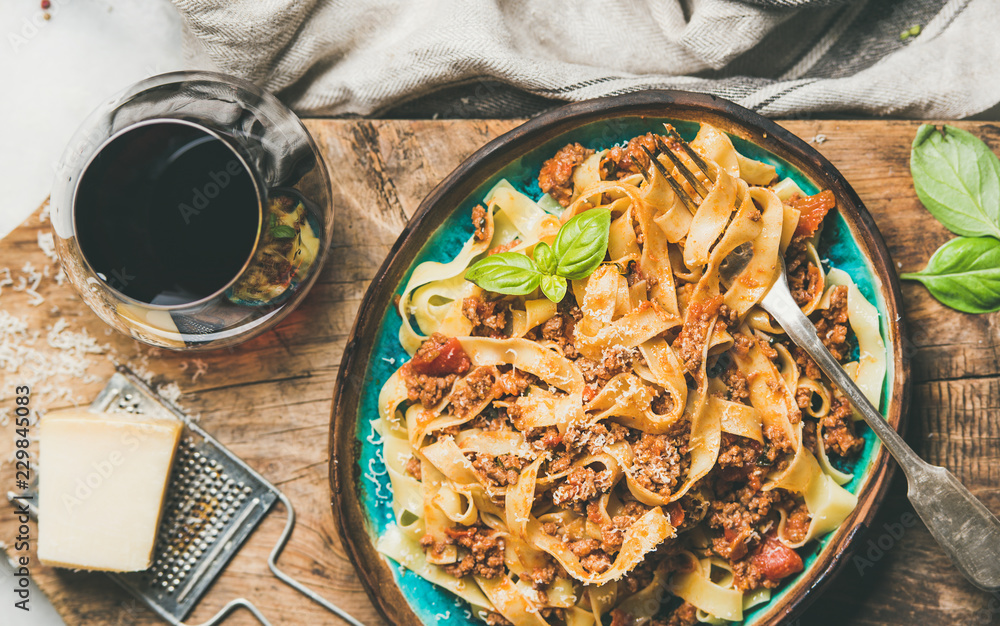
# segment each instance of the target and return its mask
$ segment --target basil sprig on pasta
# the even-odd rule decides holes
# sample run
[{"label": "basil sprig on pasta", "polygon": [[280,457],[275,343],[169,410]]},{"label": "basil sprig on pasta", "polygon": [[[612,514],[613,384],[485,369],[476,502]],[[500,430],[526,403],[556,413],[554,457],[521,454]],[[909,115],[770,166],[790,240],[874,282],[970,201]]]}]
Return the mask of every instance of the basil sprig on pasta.
[{"label": "basil sprig on pasta", "polygon": [[585,278],[595,271],[606,255],[611,218],[610,212],[605,209],[592,209],[574,216],[561,227],[552,246],[541,241],[536,245],[531,258],[521,253],[506,252],[488,256],[469,267],[465,274],[465,278],[486,290],[507,295],[526,295],[540,288],[545,296],[553,302],[560,302],[565,296],[567,289],[567,281]]},{"label": "basil sprig on pasta", "polygon": [[954,309],[969,313],[984,313],[1000,310],[1000,173],[1000,161],[985,143],[970,133],[947,125],[939,133],[933,125],[924,124],[919,129],[912,145],[910,165],[915,189],[922,203],[949,230],[963,236],[948,242],[938,249],[921,272],[900,274],[902,279],[920,281],[938,301]]}]

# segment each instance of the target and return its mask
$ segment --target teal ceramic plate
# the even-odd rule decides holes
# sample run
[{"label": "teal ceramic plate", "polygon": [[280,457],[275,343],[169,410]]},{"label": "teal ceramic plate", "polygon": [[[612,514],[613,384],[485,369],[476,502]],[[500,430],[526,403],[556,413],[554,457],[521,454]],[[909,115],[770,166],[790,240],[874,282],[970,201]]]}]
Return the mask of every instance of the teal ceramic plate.
[{"label": "teal ceramic plate", "polygon": [[[377,397],[385,380],[408,358],[397,340],[401,319],[392,304],[415,265],[428,260],[449,261],[472,234],[471,210],[502,177],[533,198],[541,196],[536,177],[542,162],[567,143],[577,141],[590,148],[606,148],[648,131],[661,132],[663,122],[670,122],[690,140],[703,120],[727,132],[742,154],[775,165],[781,177],[790,176],[807,194],[830,188],[837,197],[838,212],[827,218],[819,250],[823,262],[848,272],[869,301],[878,307],[888,366],[881,411],[898,430],[908,401],[907,366],[901,347],[901,295],[887,249],[868,211],[840,173],[814,149],[776,124],[730,102],[705,95],[671,91],[650,91],[576,103],[540,116],[487,144],[463,163],[427,197],[401,235],[366,294],[342,362],[333,404],[330,473],[333,503],[343,541],[375,606],[391,624],[458,626],[483,623],[473,618],[465,603],[376,552],[373,544],[393,520],[390,491],[379,438],[370,424],[377,415]],[[868,428],[863,428],[866,445],[856,462],[843,468],[855,475],[846,488],[860,496],[857,508],[841,528],[806,548],[804,572],[779,587],[771,600],[748,614],[742,624],[757,626],[776,622],[800,611],[849,559],[857,539],[873,517],[887,487],[892,469],[887,454]]]}]

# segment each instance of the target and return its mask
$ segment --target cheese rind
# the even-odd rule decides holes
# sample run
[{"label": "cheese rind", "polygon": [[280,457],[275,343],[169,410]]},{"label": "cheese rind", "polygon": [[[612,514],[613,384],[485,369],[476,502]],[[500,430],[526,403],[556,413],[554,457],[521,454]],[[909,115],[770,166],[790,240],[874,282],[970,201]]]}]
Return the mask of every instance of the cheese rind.
[{"label": "cheese rind", "polygon": [[38,556],[43,564],[67,568],[124,572],[145,570],[150,566],[167,485],[174,456],[183,427],[181,420],[153,419],[136,415],[103,414],[80,411],[66,411],[43,416],[39,428],[39,515]]}]

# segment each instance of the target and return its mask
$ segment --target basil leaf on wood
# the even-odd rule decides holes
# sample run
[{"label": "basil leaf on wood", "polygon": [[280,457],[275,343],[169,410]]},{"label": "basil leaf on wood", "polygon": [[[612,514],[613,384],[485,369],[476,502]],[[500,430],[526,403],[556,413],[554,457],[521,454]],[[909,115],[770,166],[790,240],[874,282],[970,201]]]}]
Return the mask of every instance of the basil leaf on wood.
[{"label": "basil leaf on wood", "polygon": [[553,275],[546,275],[541,278],[540,286],[543,293],[550,301],[558,303],[562,301],[566,294],[567,288],[567,280],[561,276]]},{"label": "basil leaf on wood", "polygon": [[985,313],[1000,310],[1000,241],[991,237],[979,237],[975,238],[959,237],[948,242],[939,248],[930,259],[925,269],[916,273],[904,273],[900,277],[905,280],[916,280],[924,284],[934,297],[947,306],[968,313]]},{"label": "basil leaf on wood", "polygon": [[604,259],[607,249],[611,215],[607,209],[590,209],[573,217],[562,226],[554,243],[554,251],[559,263],[554,273],[570,280],[579,280],[591,274]]},{"label": "basil leaf on wood", "polygon": [[533,261],[523,254],[511,252],[506,252],[488,256],[469,267],[465,274],[465,278],[484,289],[498,293],[509,295],[526,295],[538,288],[542,275],[538,270]]},{"label": "basil leaf on wood", "polygon": [[920,127],[912,144],[910,164],[915,190],[922,203],[940,222],[956,234],[970,236],[988,235],[1000,238],[1000,160],[980,139],[965,131],[945,125],[941,134],[934,126],[925,124]]}]

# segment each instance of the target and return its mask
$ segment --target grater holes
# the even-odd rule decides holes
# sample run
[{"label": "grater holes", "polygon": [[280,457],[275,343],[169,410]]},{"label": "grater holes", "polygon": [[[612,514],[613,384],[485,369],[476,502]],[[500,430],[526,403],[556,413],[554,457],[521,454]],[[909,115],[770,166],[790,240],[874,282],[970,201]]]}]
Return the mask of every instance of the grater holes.
[{"label": "grater holes", "polygon": [[185,579],[198,569],[198,564],[212,549],[228,525],[245,506],[251,488],[242,481],[231,477],[220,462],[206,456],[198,450],[193,438],[185,437],[179,446],[163,521],[161,523],[161,537],[155,552],[161,556],[151,569],[147,584],[161,594],[172,595],[185,587]]},{"label": "grater holes", "polygon": [[113,406],[108,408],[113,412],[135,414],[141,414],[140,405],[140,399],[130,392],[119,396],[117,403]]}]

